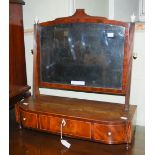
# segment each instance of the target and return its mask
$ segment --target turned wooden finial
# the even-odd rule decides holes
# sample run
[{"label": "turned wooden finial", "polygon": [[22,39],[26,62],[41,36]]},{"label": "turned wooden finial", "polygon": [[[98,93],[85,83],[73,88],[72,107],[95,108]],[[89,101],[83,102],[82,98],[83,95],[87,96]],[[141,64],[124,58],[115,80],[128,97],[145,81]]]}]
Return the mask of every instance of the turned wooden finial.
[{"label": "turned wooden finial", "polygon": [[76,9],[76,12],[72,15],[75,16],[88,16],[85,12],[85,10],[83,9]]}]

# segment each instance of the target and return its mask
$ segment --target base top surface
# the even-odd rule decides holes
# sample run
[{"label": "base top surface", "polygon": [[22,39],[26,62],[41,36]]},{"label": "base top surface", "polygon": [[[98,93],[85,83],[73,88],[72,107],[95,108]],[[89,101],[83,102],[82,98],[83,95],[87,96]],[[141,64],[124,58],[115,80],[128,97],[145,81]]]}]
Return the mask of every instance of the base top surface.
[{"label": "base top surface", "polygon": [[74,117],[86,120],[93,121],[97,121],[113,123],[113,122],[118,123],[122,123],[127,120],[123,119],[127,117],[128,121],[131,121],[136,109],[136,105],[131,105],[128,112],[124,110],[124,105],[122,104],[106,102],[94,101],[90,100],[76,99],[63,97],[59,97],[44,95],[42,95],[35,99],[31,97],[20,102],[20,108],[21,108],[26,111],[38,112],[41,113],[65,116],[68,117]]}]

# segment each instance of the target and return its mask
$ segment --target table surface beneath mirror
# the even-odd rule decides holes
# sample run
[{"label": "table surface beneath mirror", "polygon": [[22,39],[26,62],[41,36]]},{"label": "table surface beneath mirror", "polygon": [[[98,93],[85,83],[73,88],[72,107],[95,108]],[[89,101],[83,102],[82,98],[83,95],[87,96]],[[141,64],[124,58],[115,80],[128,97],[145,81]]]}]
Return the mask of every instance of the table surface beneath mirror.
[{"label": "table surface beneath mirror", "polygon": [[125,144],[119,145],[107,145],[99,143],[84,140],[80,140],[66,137],[63,138],[67,140],[71,143],[71,148],[67,150],[61,145],[60,140],[60,136],[54,135],[48,133],[44,133],[25,129],[19,130],[18,127],[17,123],[15,121],[14,110],[10,110],[10,134],[9,138],[10,144],[10,155],[15,155],[13,154],[20,155],[28,154],[39,155],[37,154],[46,155],[52,155],[50,154],[57,155],[103,155],[101,154],[108,155],[144,155],[145,153],[145,128],[140,126],[137,126],[134,143],[130,146],[128,151],[126,151],[126,146]]}]

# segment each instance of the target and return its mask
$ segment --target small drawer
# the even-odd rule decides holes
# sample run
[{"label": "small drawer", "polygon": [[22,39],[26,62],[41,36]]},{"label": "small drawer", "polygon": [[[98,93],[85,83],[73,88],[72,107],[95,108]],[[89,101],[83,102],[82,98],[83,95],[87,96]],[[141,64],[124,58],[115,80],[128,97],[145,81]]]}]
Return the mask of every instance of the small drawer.
[{"label": "small drawer", "polygon": [[126,138],[126,125],[124,124],[114,125],[110,125],[96,124],[95,122],[94,127],[94,139],[99,141],[103,141],[104,143],[111,144],[115,144],[125,142]]},{"label": "small drawer", "polygon": [[51,131],[53,132],[60,133],[60,129],[61,125],[63,119],[65,120],[66,124],[63,128],[63,134],[67,134],[68,135],[80,137],[87,138],[91,138],[91,124],[90,122],[78,121],[80,120],[66,119],[63,118],[61,117],[47,116],[43,115],[39,115],[39,121],[40,129],[43,130]]},{"label": "small drawer", "polygon": [[33,128],[38,128],[38,123],[37,114],[32,113],[23,111],[21,111],[21,120],[22,124],[24,127]]}]

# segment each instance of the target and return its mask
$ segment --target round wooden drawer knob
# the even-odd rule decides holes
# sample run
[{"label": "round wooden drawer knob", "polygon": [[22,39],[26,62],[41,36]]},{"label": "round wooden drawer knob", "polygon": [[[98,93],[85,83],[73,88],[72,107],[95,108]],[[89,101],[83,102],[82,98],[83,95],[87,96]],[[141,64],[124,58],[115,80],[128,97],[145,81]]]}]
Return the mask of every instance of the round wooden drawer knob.
[{"label": "round wooden drawer knob", "polygon": [[111,136],[113,134],[110,132],[108,132],[108,136]]},{"label": "round wooden drawer knob", "polygon": [[23,118],[24,122],[26,119],[27,118]]}]

